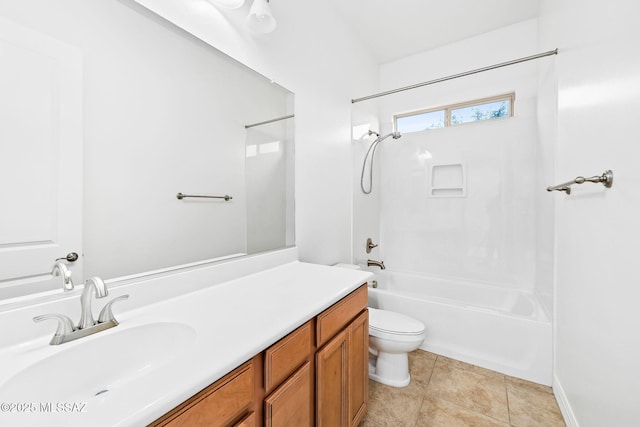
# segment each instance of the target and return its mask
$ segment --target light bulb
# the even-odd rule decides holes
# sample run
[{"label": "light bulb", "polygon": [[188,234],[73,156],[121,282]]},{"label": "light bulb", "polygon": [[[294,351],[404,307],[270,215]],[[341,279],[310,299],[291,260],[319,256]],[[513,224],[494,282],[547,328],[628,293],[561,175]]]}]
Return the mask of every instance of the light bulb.
[{"label": "light bulb", "polygon": [[254,0],[249,12],[246,22],[246,24],[250,31],[263,34],[272,32],[276,27],[276,21],[271,12],[271,10],[267,0]]}]

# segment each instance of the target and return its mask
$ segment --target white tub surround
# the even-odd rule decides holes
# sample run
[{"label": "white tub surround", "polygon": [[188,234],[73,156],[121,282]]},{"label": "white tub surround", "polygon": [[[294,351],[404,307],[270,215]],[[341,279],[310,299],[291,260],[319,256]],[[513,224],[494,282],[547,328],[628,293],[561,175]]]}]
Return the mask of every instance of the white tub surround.
[{"label": "white tub surround", "polygon": [[[55,329],[55,323],[36,324],[30,319],[35,315],[47,313],[62,313],[76,319],[80,304],[76,297],[3,311],[0,315],[2,325],[12,325],[12,331],[0,350],[0,401],[11,403],[34,403],[35,413],[0,412],[0,424],[16,426],[26,425],[77,426],[95,425],[124,426],[147,425],[286,335],[345,296],[372,277],[370,272],[344,270],[298,262],[294,249],[269,254],[272,265],[260,271],[255,270],[266,262],[260,255],[213,266],[200,268],[111,288],[109,299],[128,293],[131,299],[114,308],[120,326],[64,345],[52,346],[48,344]],[[152,336],[161,325],[167,325],[167,338],[173,342],[160,343],[156,340],[148,339],[130,343],[126,348],[107,348],[102,360],[93,360],[89,363],[72,358],[74,348],[89,344],[100,346],[99,340],[115,334],[135,334],[137,328],[143,328]],[[17,396],[12,378],[18,373],[62,352],[69,355],[67,372],[46,372]],[[108,371],[112,359],[132,356],[132,366],[138,366],[123,378],[108,384],[100,382],[103,377],[100,372]],[[40,411],[40,404],[83,404],[83,412],[47,413]],[[149,347],[162,351],[162,345],[170,355],[148,366],[135,360],[136,353],[150,354]],[[89,381],[96,381],[83,388],[92,391],[68,390],[63,393],[65,374],[70,378],[84,377]],[[192,292],[182,295],[174,295],[182,286]],[[159,295],[171,295],[163,300],[153,297],[157,288]],[[94,305],[96,311],[103,305],[99,299]],[[109,389],[106,393],[94,395],[102,389]],[[114,344],[119,339],[109,339]]]},{"label": "white tub surround", "polygon": [[376,274],[378,288],[369,288],[369,303],[371,307],[398,312],[419,320],[426,325],[426,336],[420,348],[489,369],[542,384],[551,385],[552,375],[551,322],[532,293],[476,283],[441,279],[420,275],[385,270]]}]

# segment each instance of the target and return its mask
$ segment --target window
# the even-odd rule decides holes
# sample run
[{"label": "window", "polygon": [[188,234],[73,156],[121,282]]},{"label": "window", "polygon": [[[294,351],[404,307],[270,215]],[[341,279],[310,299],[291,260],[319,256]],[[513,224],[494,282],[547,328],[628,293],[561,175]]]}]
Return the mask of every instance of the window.
[{"label": "window", "polygon": [[418,111],[396,115],[394,117],[395,130],[404,133],[417,132],[432,129],[447,127],[477,121],[494,119],[513,116],[513,108],[515,93],[503,95],[445,106],[433,109]]},{"label": "window", "polygon": [[445,110],[434,110],[436,111],[431,111],[396,117],[396,129],[402,133],[416,132],[429,129],[441,128],[445,126]]}]

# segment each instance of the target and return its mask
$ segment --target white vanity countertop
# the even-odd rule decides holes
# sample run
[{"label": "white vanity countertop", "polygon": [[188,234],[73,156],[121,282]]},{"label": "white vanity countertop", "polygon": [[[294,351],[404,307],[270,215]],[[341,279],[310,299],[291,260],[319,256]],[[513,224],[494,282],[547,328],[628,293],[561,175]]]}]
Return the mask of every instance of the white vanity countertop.
[{"label": "white vanity countertop", "polygon": [[[134,372],[121,383],[111,384],[96,384],[95,388],[109,388],[109,392],[96,396],[63,399],[62,403],[83,404],[83,412],[49,413],[24,413],[0,411],[0,425],[95,426],[138,426],[150,423],[271,345],[354,290],[372,277],[372,273],[304,263],[296,261],[183,295],[118,314],[118,307],[114,308],[120,326],[61,346],[48,345],[55,323],[51,322],[51,335],[0,350],[0,365],[5,373],[0,374],[0,403],[16,403],[2,392],[4,384],[17,372],[46,357],[54,356],[59,352],[72,349],[86,340],[99,340],[102,334],[114,334],[143,325],[167,323],[186,325],[189,336],[172,346],[166,343],[173,353],[163,364]],[[112,348],[104,354],[104,360],[90,361],[97,371],[117,354],[134,354],[146,350],[133,344],[128,348]],[[69,376],[83,376],[88,372],[68,372]],[[34,388],[47,387],[47,384],[33,384]],[[131,294],[131,302],[135,302],[135,294]],[[175,347],[185,347],[175,352]]]}]

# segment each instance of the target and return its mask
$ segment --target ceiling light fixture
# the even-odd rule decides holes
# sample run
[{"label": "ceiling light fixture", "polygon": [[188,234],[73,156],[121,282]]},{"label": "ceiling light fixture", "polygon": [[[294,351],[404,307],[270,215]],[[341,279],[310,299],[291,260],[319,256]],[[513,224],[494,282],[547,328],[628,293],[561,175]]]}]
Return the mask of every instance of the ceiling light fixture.
[{"label": "ceiling light fixture", "polygon": [[249,12],[249,14],[246,20],[246,25],[251,32],[264,34],[272,32],[276,27],[277,23],[271,12],[268,0],[254,0]]},{"label": "ceiling light fixture", "polygon": [[213,4],[227,9],[237,9],[243,6],[245,1],[246,0],[207,0]]}]

